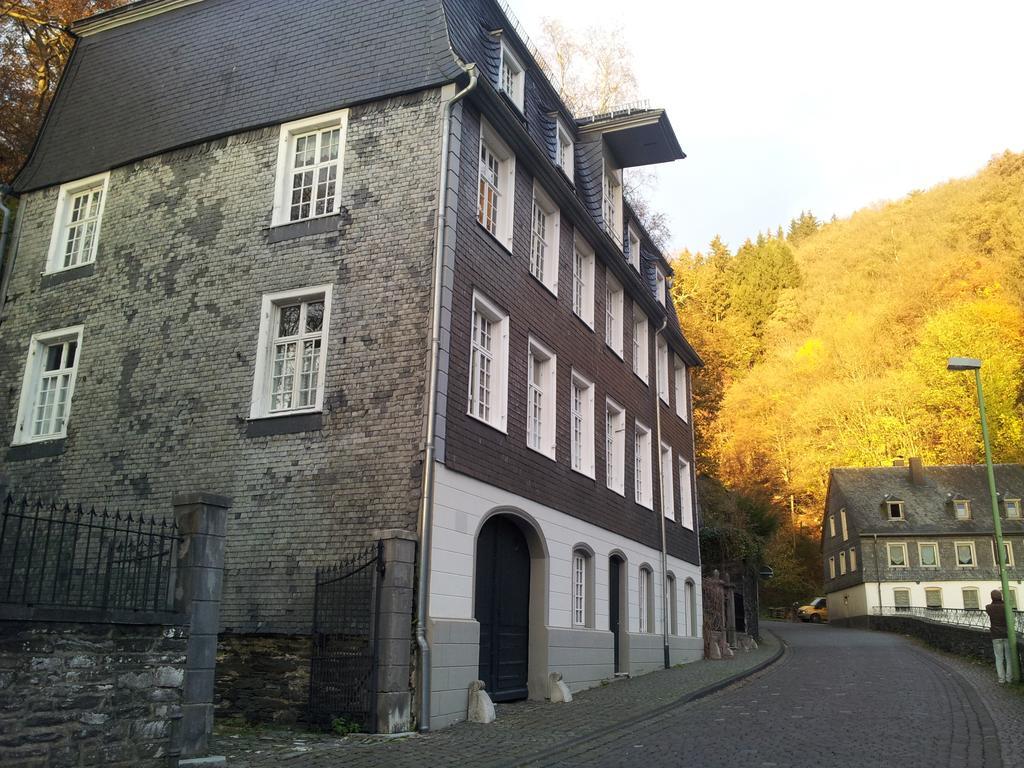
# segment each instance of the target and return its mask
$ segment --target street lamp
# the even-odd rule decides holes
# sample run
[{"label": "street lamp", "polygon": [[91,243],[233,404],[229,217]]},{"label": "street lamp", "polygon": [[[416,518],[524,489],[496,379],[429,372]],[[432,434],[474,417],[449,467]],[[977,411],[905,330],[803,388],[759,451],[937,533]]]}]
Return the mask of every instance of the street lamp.
[{"label": "street lamp", "polygon": [[984,446],[988,481],[991,499],[994,528],[1007,627],[1011,662],[1011,681],[1020,680],[1020,667],[1017,651],[1015,615],[1009,599],[1009,588],[1006,558],[998,506],[998,499],[991,453],[983,390],[980,372],[982,363],[978,358],[953,357],[948,359],[947,370],[954,371],[974,370],[980,414],[981,427]]}]

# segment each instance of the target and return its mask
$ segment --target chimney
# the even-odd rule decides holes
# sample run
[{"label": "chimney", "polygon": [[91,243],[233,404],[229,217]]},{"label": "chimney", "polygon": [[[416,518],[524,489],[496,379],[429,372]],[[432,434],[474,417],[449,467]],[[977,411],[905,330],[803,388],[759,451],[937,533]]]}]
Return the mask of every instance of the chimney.
[{"label": "chimney", "polygon": [[910,472],[911,480],[914,485],[923,485],[925,480],[923,460],[919,457],[912,457],[909,461]]},{"label": "chimney", "polygon": [[892,465],[894,467],[904,467],[905,465],[904,460],[901,458],[895,458]]}]

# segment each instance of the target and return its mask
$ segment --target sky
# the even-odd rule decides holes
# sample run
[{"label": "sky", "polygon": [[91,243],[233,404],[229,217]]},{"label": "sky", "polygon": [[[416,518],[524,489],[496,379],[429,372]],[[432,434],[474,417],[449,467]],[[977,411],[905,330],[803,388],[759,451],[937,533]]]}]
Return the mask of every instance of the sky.
[{"label": "sky", "polygon": [[823,219],[846,216],[863,207],[977,172],[995,153],[1024,150],[1024,50],[1019,34],[1024,27],[1024,4],[1018,0],[930,1],[876,0],[705,0],[698,2],[592,0],[506,0],[532,37],[540,38],[540,19],[550,15],[581,31],[591,24],[618,30],[630,48],[642,98],[665,108],[688,159],[654,167],[658,179],[652,203],[669,215],[672,233],[670,250],[703,250],[717,233],[734,250],[747,238],[785,224],[805,209]]}]

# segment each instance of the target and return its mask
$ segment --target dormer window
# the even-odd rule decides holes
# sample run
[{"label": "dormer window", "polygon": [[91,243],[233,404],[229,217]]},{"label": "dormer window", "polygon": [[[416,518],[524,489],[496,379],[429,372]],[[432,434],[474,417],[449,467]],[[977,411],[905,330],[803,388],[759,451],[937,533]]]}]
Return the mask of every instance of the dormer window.
[{"label": "dormer window", "polygon": [[556,164],[566,175],[571,182],[574,178],[574,143],[571,135],[563,123],[560,119],[556,119],[556,137],[555,160]]},{"label": "dormer window", "polygon": [[901,520],[905,519],[904,512],[904,504],[901,500],[889,499],[885,501],[885,508],[888,519],[893,520]]},{"label": "dormer window", "polygon": [[520,111],[524,111],[524,91],[525,69],[503,39],[501,45],[501,56],[499,72],[499,89],[506,94],[513,103]]},{"label": "dormer window", "polygon": [[622,190],[621,171],[615,168],[607,156],[603,160],[603,201],[602,208],[603,226],[608,235],[618,244],[622,243],[621,231],[622,213]]},{"label": "dormer window", "polygon": [[635,270],[640,271],[640,236],[631,224],[628,228],[627,249],[627,256],[629,263]]},{"label": "dormer window", "polygon": [[656,298],[664,307],[666,304],[666,277],[661,267],[659,265],[656,269]]},{"label": "dormer window", "polygon": [[953,502],[954,515],[957,520],[968,520],[972,517],[971,512],[970,501],[965,499],[954,499]]},{"label": "dormer window", "polygon": [[1021,499],[1006,499],[1004,503],[1006,518],[1011,519],[1021,519]]}]

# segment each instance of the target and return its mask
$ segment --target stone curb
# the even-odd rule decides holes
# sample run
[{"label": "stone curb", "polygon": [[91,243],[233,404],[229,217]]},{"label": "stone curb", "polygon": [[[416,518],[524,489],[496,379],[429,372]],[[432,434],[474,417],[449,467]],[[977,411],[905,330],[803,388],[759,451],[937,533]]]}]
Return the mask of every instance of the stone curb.
[{"label": "stone curb", "polygon": [[776,633],[766,629],[764,631],[774,637],[778,643],[778,649],[771,657],[746,670],[734,674],[686,694],[672,702],[627,719],[601,731],[577,737],[566,742],[555,748],[549,748],[521,757],[510,763],[502,764],[497,768],[515,768],[532,764],[549,758],[558,757],[566,751],[591,741],[597,736],[620,730],[665,713],[673,709],[709,696],[742,680],[758,673],[779,661],[786,652],[786,644]]}]

